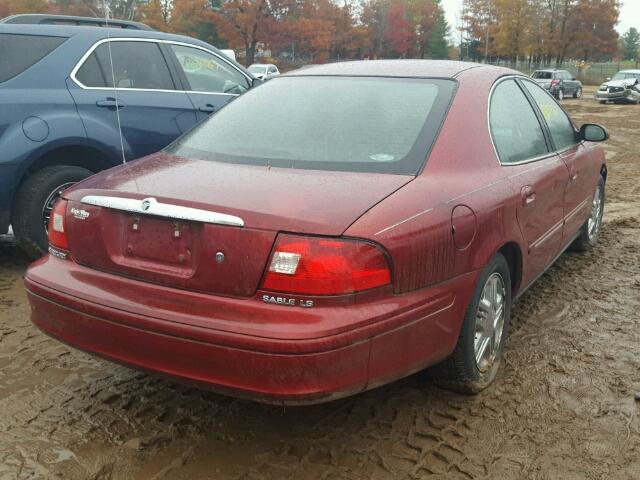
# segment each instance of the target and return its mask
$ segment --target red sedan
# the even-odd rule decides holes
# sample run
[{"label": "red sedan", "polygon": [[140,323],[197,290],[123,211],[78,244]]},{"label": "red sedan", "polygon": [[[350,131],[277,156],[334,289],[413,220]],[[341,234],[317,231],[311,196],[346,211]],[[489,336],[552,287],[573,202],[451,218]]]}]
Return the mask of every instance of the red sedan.
[{"label": "red sedan", "polygon": [[478,392],[495,379],[507,335],[512,303],[570,246],[583,250],[596,244],[600,232],[607,172],[603,150],[593,143],[609,138],[604,128],[590,124],[577,129],[558,103],[534,82],[515,71],[466,63],[421,61],[370,61],[318,66],[279,77],[242,96],[162,152],[94,176],[65,191],[52,213],[49,228],[50,254],[32,265],[25,276],[34,322],[42,331],[75,347],[121,363],[235,395],[277,403],[321,402],[367,390],[431,366],[439,383],[459,391]]}]

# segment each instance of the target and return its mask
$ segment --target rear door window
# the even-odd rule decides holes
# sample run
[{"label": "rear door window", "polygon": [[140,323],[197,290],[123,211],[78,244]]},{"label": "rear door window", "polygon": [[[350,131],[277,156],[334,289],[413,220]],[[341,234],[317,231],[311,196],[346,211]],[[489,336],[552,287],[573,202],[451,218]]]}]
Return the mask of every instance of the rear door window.
[{"label": "rear door window", "polygon": [[18,75],[36,63],[50,53],[65,41],[67,37],[41,36],[14,34],[0,34],[0,82],[6,81]]},{"label": "rear door window", "polygon": [[180,45],[170,44],[172,49],[187,79],[191,91],[213,93],[240,94],[246,91],[250,86],[247,77],[224,60],[206,51],[197,48]]},{"label": "rear door window", "polygon": [[[166,90],[174,90],[175,86],[165,59],[157,43],[153,42],[125,41],[112,41],[100,44],[80,67],[75,76],[77,80],[85,87],[92,87],[113,88],[115,79],[115,87],[125,89]],[[111,69],[111,58],[113,62],[113,73]]]},{"label": "rear door window", "polygon": [[514,80],[506,80],[497,85],[491,97],[490,112],[490,124],[492,136],[501,164],[512,164],[536,158],[549,153],[542,128],[533,108],[523,92]]},{"label": "rear door window", "polygon": [[555,147],[557,151],[563,150],[577,143],[577,138],[574,126],[566,114],[554,99],[544,90],[537,85],[528,81],[524,81],[523,83],[534,99],[538,106],[549,128]]}]

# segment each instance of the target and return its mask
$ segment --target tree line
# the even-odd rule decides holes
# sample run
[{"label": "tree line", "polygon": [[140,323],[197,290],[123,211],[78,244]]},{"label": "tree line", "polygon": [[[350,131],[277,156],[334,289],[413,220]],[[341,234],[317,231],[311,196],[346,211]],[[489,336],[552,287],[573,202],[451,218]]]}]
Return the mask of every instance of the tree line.
[{"label": "tree line", "polygon": [[[240,54],[241,60],[248,64],[253,63],[258,53],[294,62],[322,62],[330,60],[373,58],[449,58],[449,29],[440,0],[180,0],[106,0],[107,8],[113,18],[141,21],[158,30],[195,36],[220,48],[231,48]],[[103,0],[0,0],[0,17],[15,13],[32,13],[47,12],[60,14],[104,16]]]},{"label": "tree line", "polygon": [[560,65],[568,59],[587,61],[610,59],[619,52],[619,37],[615,29],[620,13],[620,0],[463,0],[459,29],[461,36],[461,53],[474,60],[507,59],[511,61],[525,60],[542,65]]}]

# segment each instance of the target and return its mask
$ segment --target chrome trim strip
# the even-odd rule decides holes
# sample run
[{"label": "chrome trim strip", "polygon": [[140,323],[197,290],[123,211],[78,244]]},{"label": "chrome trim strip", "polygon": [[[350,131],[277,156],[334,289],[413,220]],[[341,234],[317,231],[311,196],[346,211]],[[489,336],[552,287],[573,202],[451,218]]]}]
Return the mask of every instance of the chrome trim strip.
[{"label": "chrome trim strip", "polygon": [[[70,73],[71,80],[80,88],[86,90],[100,90],[113,91],[114,87],[88,87],[81,83],[76,77],[78,71],[87,59],[97,47],[106,42],[110,42],[124,41],[171,44],[194,48],[204,51],[216,57],[226,65],[236,70],[248,80],[251,85],[252,79],[241,70],[221,56],[212,51],[200,46],[183,42],[168,40],[145,38],[128,38],[118,37],[116,38],[107,38],[99,40],[90,47],[80,59]],[[172,90],[156,89],[144,89],[115,87],[115,89],[125,91],[136,91],[155,92],[174,93],[178,92],[195,93],[202,93],[214,95],[239,96],[236,94],[230,94],[219,92],[202,92],[190,91],[179,89]]]},{"label": "chrome trim strip", "polygon": [[580,213],[583,208],[588,205],[589,200],[590,201],[591,197],[587,197],[586,199],[581,202],[568,214],[567,214],[564,219],[566,223],[568,221],[572,218],[577,214]]},{"label": "chrome trim strip", "polygon": [[529,246],[529,251],[539,247],[543,243],[550,238],[555,234],[557,230],[563,227],[565,222],[564,218],[561,220],[550,229],[546,232]]},{"label": "chrome trim strip", "polygon": [[142,200],[129,198],[107,196],[89,195],[82,198],[81,202],[85,204],[118,210],[148,215],[163,217],[180,220],[194,221],[204,223],[244,227],[244,221],[239,217],[211,211],[158,202],[155,198],[147,198]]}]

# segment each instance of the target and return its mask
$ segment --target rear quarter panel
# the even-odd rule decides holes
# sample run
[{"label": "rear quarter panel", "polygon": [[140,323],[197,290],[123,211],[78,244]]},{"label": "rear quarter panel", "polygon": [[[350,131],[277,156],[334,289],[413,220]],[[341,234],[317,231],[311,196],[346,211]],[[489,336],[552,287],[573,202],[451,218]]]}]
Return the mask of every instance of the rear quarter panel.
[{"label": "rear quarter panel", "polygon": [[[369,238],[383,246],[390,254],[393,264],[394,291],[398,294],[436,284],[469,272],[477,272],[485,266],[502,246],[513,241],[523,250],[523,240],[517,225],[515,205],[516,197],[505,170],[499,164],[489,133],[487,113],[489,93],[493,84],[500,76],[514,73],[508,70],[471,69],[464,72],[458,77],[459,87],[439,136],[422,173],[414,180],[366,213],[347,230],[346,235]],[[467,207],[474,213],[462,218],[462,225],[457,225],[458,236],[461,226],[471,240],[467,245],[455,245],[452,224],[452,213],[457,206]]]}]

